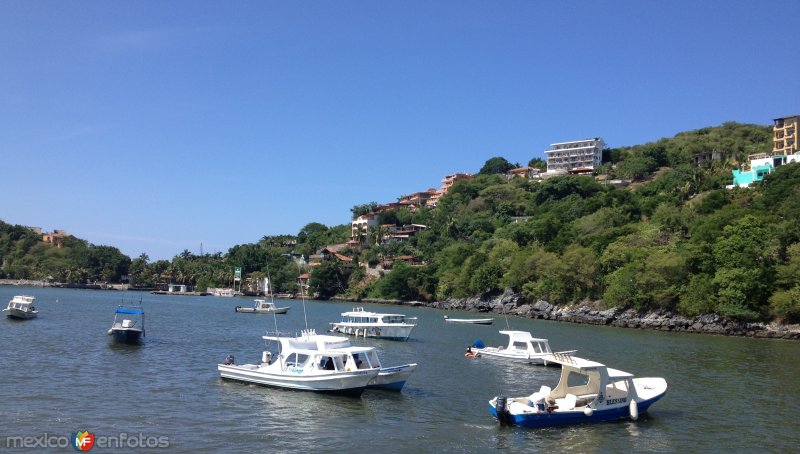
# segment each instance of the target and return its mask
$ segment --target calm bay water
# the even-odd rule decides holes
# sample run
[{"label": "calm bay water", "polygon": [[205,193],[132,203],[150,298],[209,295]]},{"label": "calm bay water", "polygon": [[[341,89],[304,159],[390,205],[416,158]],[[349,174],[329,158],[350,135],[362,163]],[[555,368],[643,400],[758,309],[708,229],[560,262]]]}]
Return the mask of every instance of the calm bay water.
[{"label": "calm bay water", "polygon": [[[422,308],[363,305],[380,312],[400,312],[420,318],[409,342],[372,340],[353,342],[377,346],[385,366],[416,362],[420,365],[401,393],[366,391],[360,399],[274,389],[220,380],[215,366],[232,352],[239,363],[258,361],[264,345],[260,335],[276,326],[272,315],[235,314],[233,307],[250,304],[247,298],[194,297],[0,286],[0,305],[5,306],[15,293],[37,296],[40,317],[25,322],[0,319],[0,448],[8,436],[68,435],[82,429],[104,437],[122,433],[169,438],[170,450],[185,452],[344,451],[355,452],[484,452],[498,448],[521,452],[607,452],[650,451],[663,452],[794,451],[800,443],[800,422],[795,405],[800,401],[800,345],[796,342],[665,333],[558,323],[507,317],[512,329],[531,331],[534,336],[548,338],[554,350],[578,349],[580,355],[641,376],[662,376],[669,382],[669,393],[638,421],[539,429],[501,428],[489,413],[487,401],[497,394],[528,395],[542,384],[555,385],[558,369],[508,364],[486,359],[468,360],[462,356],[466,346],[478,337],[488,345],[504,344],[506,320],[500,315],[491,327],[444,324],[445,312]],[[143,347],[117,346],[107,335],[116,305],[141,299],[146,312],[147,336]],[[306,301],[308,326],[321,332],[353,304]],[[280,301],[293,307],[287,315],[276,316],[280,331],[296,331],[305,327],[301,301]]]}]

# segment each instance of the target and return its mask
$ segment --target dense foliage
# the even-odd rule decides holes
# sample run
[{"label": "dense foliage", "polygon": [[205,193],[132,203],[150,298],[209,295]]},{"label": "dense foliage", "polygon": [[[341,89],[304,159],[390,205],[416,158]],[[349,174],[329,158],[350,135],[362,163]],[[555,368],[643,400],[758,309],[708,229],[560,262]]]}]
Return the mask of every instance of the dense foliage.
[{"label": "dense foliage", "polygon": [[[613,178],[636,180],[630,187],[620,188],[598,182],[593,176],[566,176],[537,181],[505,177],[510,164],[504,158],[492,157],[472,180],[457,182],[434,209],[403,209],[380,212],[379,225],[360,235],[365,246],[340,251],[353,261],[327,260],[311,269],[310,288],[322,298],[338,295],[411,300],[429,300],[489,295],[510,288],[532,301],[543,299],[559,305],[593,300],[607,307],[676,311],[688,315],[715,313],[742,320],[775,319],[800,321],[800,204],[800,164],[785,165],[754,188],[729,190],[723,187],[731,181],[730,169],[746,161],[747,154],[771,150],[771,128],[762,126],[727,123],[722,126],[691,131],[644,145],[605,150],[606,163],[595,172]],[[45,246],[24,228],[0,224],[0,250],[4,277],[40,277],[51,274],[55,280],[116,278],[127,271],[137,284],[146,286],[166,280],[206,286],[230,286],[234,266],[241,266],[248,279],[257,280],[269,270],[277,291],[294,291],[298,274],[307,270],[298,266],[298,257],[308,258],[327,245],[344,243],[350,235],[350,225],[330,227],[310,222],[295,236],[264,237],[259,243],[234,246],[227,254],[196,256],[186,251],[170,261],[148,262],[146,254],[127,262],[114,255],[115,249],[74,241],[58,250]],[[383,242],[387,225],[421,224],[428,227],[405,242]],[[692,159],[697,152],[719,151],[724,159],[697,166]],[[353,217],[376,210],[377,203],[372,202],[352,208]],[[539,167],[543,161],[532,159],[528,164]]]}]

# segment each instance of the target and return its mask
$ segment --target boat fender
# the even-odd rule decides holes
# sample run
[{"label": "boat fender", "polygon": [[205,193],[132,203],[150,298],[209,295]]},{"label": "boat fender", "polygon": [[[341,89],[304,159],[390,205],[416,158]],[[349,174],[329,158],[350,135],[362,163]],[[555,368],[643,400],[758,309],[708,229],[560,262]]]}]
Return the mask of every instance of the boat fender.
[{"label": "boat fender", "polygon": [[109,329],[107,333],[109,334],[107,335],[112,335],[113,333],[113,329]]},{"label": "boat fender", "polygon": [[587,406],[584,410],[584,414],[588,417],[591,417],[593,414],[593,410],[592,408]]},{"label": "boat fender", "polygon": [[507,397],[500,394],[496,399],[495,407],[497,418],[501,424],[501,425],[505,425],[507,422],[509,417],[507,403]]},{"label": "boat fender", "polygon": [[630,416],[633,421],[636,421],[638,418],[638,405],[635,400],[631,400],[630,404],[629,405],[629,410]]}]

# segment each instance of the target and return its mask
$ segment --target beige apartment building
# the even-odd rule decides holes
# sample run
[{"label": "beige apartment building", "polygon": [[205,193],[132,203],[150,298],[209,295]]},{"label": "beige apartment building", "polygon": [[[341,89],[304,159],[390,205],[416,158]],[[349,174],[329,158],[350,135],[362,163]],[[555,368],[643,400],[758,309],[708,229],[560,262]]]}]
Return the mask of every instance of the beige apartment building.
[{"label": "beige apartment building", "polygon": [[774,136],[773,153],[787,156],[798,152],[798,128],[800,121],[800,116],[787,117],[774,119],[774,125],[773,132]]}]

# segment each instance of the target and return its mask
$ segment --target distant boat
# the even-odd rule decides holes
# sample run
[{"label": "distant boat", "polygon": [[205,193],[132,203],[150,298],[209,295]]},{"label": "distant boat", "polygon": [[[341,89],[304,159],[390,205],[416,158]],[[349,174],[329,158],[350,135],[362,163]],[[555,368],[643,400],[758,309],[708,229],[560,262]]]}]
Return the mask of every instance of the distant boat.
[{"label": "distant boat", "polygon": [[23,295],[17,295],[11,299],[7,307],[2,311],[7,312],[8,318],[23,319],[28,319],[35,318],[38,314],[38,310],[34,307],[35,297]]},{"label": "distant boat", "polygon": [[120,306],[116,309],[114,320],[112,323],[112,327],[108,330],[108,334],[113,336],[115,341],[128,344],[137,344],[145,334],[144,319],[144,312],[140,306],[130,307]]},{"label": "distant boat", "polygon": [[473,324],[492,325],[494,318],[466,318],[468,319],[460,318],[451,318],[445,315],[444,317],[445,321],[451,323]]},{"label": "distant boat", "polygon": [[411,331],[416,325],[417,317],[407,317],[402,314],[398,314],[378,313],[366,311],[361,306],[350,311],[342,313],[340,322],[334,322],[330,323],[332,327],[330,331],[337,333],[352,335],[365,338],[370,337],[382,338],[400,340],[408,340]]},{"label": "distant boat", "polygon": [[208,288],[208,293],[213,296],[224,297],[232,297],[236,294],[233,288]]},{"label": "distant boat", "polygon": [[235,312],[242,313],[268,313],[283,314],[287,313],[290,307],[279,307],[275,306],[274,302],[261,299],[254,299],[254,307],[251,308],[238,306],[235,307]]}]

